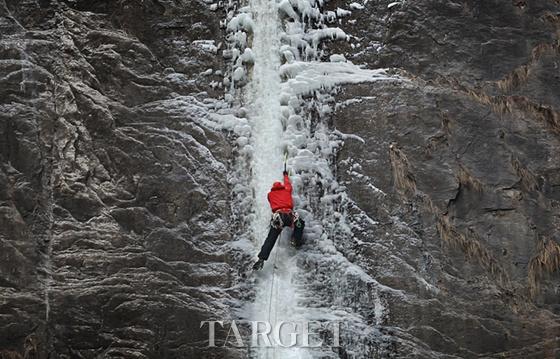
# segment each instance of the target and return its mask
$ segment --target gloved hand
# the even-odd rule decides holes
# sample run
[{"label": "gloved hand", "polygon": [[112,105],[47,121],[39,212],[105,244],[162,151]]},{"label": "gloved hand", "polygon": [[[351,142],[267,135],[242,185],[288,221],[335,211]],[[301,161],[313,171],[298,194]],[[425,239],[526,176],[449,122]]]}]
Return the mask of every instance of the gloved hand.
[{"label": "gloved hand", "polygon": [[285,176],[288,175],[288,171],[283,171],[283,175]]}]

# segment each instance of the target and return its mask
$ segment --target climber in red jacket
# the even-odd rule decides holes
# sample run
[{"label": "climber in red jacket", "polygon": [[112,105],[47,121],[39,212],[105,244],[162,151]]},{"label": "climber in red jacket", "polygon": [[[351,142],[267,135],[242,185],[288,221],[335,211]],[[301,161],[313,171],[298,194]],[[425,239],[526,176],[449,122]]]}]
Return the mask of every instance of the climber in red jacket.
[{"label": "climber in red jacket", "polygon": [[300,218],[297,213],[293,211],[292,188],[289,178],[288,171],[283,171],[284,183],[278,182],[274,182],[273,186],[268,194],[268,200],[270,204],[272,212],[273,212],[268,235],[258,255],[258,261],[254,264],[253,269],[258,270],[263,269],[264,261],[268,259],[270,253],[274,246],[277,239],[284,227],[289,227],[293,228],[292,243],[296,248],[302,245],[303,230],[305,225],[304,221]]}]

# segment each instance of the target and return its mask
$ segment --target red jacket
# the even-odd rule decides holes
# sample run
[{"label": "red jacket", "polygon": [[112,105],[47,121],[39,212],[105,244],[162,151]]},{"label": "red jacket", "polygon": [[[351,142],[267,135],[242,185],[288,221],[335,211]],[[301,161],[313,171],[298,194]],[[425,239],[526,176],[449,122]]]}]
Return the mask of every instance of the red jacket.
[{"label": "red jacket", "polygon": [[275,182],[272,187],[271,190],[268,194],[268,200],[271,206],[272,212],[281,211],[289,211],[293,209],[292,192],[292,187],[288,175],[284,175],[284,185],[280,182]]}]

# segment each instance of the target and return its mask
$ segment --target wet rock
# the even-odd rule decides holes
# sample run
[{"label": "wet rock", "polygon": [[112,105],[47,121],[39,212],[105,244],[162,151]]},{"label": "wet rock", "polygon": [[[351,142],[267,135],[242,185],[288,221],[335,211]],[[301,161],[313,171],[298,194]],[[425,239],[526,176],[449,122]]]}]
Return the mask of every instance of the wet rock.
[{"label": "wet rock", "polygon": [[[222,37],[216,16],[201,3],[82,1],[0,1],[0,245],[3,253],[0,268],[0,357],[50,358],[87,358],[111,356],[147,358],[205,357],[207,333],[200,330],[200,321],[230,316],[226,303],[231,295],[222,289],[235,283],[230,260],[222,247],[230,238],[230,230],[223,218],[229,217],[229,187],[223,176],[227,169],[229,144],[224,134],[199,123],[200,118],[214,111],[214,107],[200,105],[206,100],[220,101],[210,84],[214,77],[198,75],[209,68],[224,66],[219,57],[199,51],[195,41],[217,41]],[[155,114],[146,110],[161,101],[168,103]],[[207,355],[229,356],[226,349],[213,351]]]},{"label": "wet rock", "polygon": [[[560,148],[560,138],[554,121],[547,121],[538,109],[547,108],[554,114],[560,107],[556,81],[541,81],[544,73],[556,73],[550,67],[551,61],[558,61],[557,40],[557,22],[545,20],[559,10],[553,1],[519,7],[507,2],[454,2],[422,1],[405,2],[388,9],[386,2],[367,5],[366,10],[352,13],[358,22],[348,25],[349,31],[364,40],[362,50],[345,56],[358,63],[403,69],[402,75],[412,81],[396,86],[381,83],[346,86],[337,97],[338,103],[348,103],[333,114],[334,126],[342,132],[360,136],[365,142],[346,140],[337,157],[339,178],[357,209],[353,221],[359,223],[363,212],[380,223],[367,225],[365,232],[374,233],[372,241],[356,230],[354,236],[364,242],[354,260],[382,284],[405,291],[404,297],[386,294],[390,314],[383,324],[398,328],[402,340],[396,344],[399,358],[423,354],[427,357],[529,356],[554,357],[559,327],[558,266],[540,264],[544,255],[556,256],[554,250],[560,242],[558,229],[560,214],[552,183],[560,168],[556,158]],[[349,253],[351,244],[339,243],[340,249]],[[365,45],[366,40],[379,41],[380,47]]]}]

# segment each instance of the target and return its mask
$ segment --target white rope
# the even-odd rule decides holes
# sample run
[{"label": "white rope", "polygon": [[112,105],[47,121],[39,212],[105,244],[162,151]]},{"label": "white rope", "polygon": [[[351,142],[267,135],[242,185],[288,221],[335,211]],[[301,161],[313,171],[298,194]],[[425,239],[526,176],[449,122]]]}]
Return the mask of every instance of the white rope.
[{"label": "white rope", "polygon": [[[274,289],[275,276],[276,268],[276,263],[278,255],[278,248],[276,248],[273,264],[272,277],[270,293],[269,300],[268,317],[268,321],[270,325],[272,325],[270,321],[271,318],[272,300]],[[275,358],[276,354],[276,348],[277,347],[273,346],[273,358]],[[275,311],[274,315],[276,321],[277,309],[275,305],[275,307]],[[281,234],[278,236],[281,237]],[[277,298],[277,294],[276,292],[276,296]]]}]

